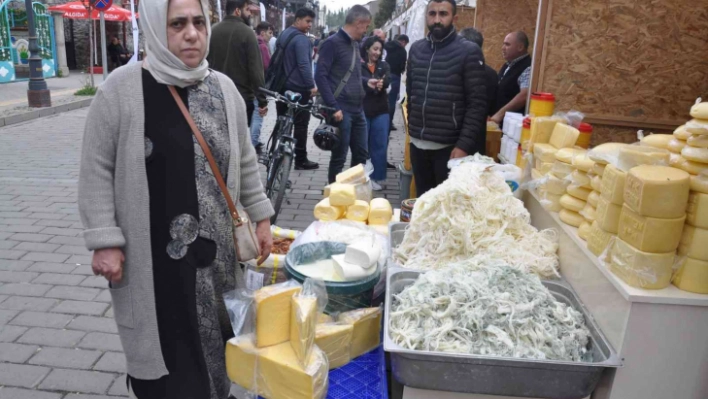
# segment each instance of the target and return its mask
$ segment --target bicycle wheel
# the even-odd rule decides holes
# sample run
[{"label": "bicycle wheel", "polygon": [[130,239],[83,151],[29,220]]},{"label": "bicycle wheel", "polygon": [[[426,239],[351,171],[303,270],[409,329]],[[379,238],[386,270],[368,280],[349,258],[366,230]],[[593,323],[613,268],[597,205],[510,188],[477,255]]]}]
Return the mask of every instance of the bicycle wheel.
[{"label": "bicycle wheel", "polygon": [[268,198],[270,199],[275,212],[271,219],[271,224],[275,224],[287,190],[287,183],[293,162],[292,155],[283,153],[274,163],[273,168],[274,168],[272,177],[273,177],[272,181],[267,191]]}]

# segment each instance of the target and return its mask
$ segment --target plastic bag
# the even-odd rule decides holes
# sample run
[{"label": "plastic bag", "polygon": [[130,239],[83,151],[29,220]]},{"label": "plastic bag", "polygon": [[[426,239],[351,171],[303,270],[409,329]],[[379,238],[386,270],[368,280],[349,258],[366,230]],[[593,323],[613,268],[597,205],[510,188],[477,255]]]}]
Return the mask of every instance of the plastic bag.
[{"label": "plastic bag", "polygon": [[382,309],[379,307],[359,309],[341,313],[338,317],[338,323],[353,325],[353,336],[351,352],[353,359],[376,348],[380,343],[380,336],[382,313]]},{"label": "plastic bag", "polygon": [[662,289],[669,286],[673,275],[679,268],[682,262],[681,257],[675,256],[675,253],[651,254],[634,249],[618,237],[613,237],[605,250],[599,257],[601,263],[630,286],[645,289]]},{"label": "plastic bag", "polygon": [[303,232],[295,230],[284,229],[275,225],[274,224],[271,228],[272,237],[277,238],[296,239]]},{"label": "plastic bag", "polygon": [[638,145],[630,145],[620,148],[617,163],[616,165],[618,169],[627,172],[634,167],[642,165],[654,165],[669,166],[670,154],[668,150],[647,146],[643,146],[636,144]]},{"label": "plastic bag", "polygon": [[324,310],[327,304],[327,292],[323,281],[309,278],[304,282],[302,291],[292,297],[291,321],[290,326],[290,342],[295,353],[302,367],[307,367],[313,348],[315,337],[318,314]]},{"label": "plastic bag", "polygon": [[329,366],[330,370],[344,366],[351,361],[351,351],[354,326],[347,324],[338,324],[333,322],[317,324],[316,331],[315,342],[317,346],[324,351],[329,362]]},{"label": "plastic bag", "polygon": [[619,153],[621,149],[629,145],[625,143],[605,143],[595,147],[587,152],[590,159],[597,163],[604,164],[610,164],[617,165],[619,156]]},{"label": "plastic bag", "polygon": [[257,260],[252,260],[245,263],[245,275],[246,285],[248,289],[255,290],[260,289],[261,287],[285,282],[288,278],[285,268],[285,261],[286,255],[270,254],[263,264],[257,266]]}]

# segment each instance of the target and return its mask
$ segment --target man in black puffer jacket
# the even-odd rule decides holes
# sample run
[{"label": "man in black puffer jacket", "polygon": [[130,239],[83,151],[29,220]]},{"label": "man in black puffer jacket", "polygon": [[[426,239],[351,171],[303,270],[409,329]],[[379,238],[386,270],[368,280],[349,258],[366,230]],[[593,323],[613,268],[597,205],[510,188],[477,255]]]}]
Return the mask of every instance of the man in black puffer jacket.
[{"label": "man in black puffer jacket", "polygon": [[428,37],[413,44],[410,51],[407,72],[408,121],[411,140],[410,151],[418,197],[446,180],[449,172],[446,164],[450,159],[463,157],[477,153],[484,154],[486,137],[486,123],[487,107],[484,58],[481,50],[477,44],[465,40],[456,33],[454,26],[456,18],[456,5],[454,0],[431,0],[427,7],[427,23],[430,33]]}]

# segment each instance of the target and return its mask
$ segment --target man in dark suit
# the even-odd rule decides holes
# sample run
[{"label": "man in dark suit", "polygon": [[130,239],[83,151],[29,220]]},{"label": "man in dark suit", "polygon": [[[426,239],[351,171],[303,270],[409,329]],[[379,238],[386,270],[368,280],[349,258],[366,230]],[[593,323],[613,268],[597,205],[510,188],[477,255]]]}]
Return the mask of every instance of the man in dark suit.
[{"label": "man in dark suit", "polygon": [[[485,79],[487,91],[487,97],[488,109],[487,116],[490,117],[494,115],[497,111],[496,107],[498,86],[498,74],[494,69],[485,63]],[[459,35],[467,40],[477,44],[481,48],[483,48],[484,39],[482,34],[474,28],[467,28],[460,31]]]}]

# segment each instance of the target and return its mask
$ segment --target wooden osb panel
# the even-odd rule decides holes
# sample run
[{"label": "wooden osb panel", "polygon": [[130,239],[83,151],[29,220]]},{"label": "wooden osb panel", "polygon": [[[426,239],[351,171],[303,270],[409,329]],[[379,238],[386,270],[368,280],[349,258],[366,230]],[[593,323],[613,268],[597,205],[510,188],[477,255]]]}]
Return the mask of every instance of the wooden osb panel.
[{"label": "wooden osb panel", "polygon": [[689,108],[698,96],[708,97],[708,0],[641,1],[627,0],[556,0],[551,2],[550,21],[541,73],[539,90],[553,92],[557,95],[559,109],[578,109],[587,114],[621,118],[633,121],[656,121],[679,124],[687,119]]},{"label": "wooden osb panel", "polygon": [[[603,143],[612,142],[633,143],[637,142],[637,131],[639,129],[620,126],[605,125],[601,125],[593,125],[593,134],[591,140],[591,147],[593,147]],[[672,134],[673,130],[643,129],[646,134],[652,133],[657,134]]]},{"label": "wooden osb panel", "polygon": [[521,30],[527,34],[531,43],[530,53],[531,52],[536,28],[539,0],[477,0],[477,7],[476,28],[484,35],[484,52],[486,63],[496,70],[500,69],[505,62],[501,53],[502,46],[505,36],[511,32]]},{"label": "wooden osb panel", "polygon": [[458,32],[466,28],[474,27],[475,19],[475,8],[471,7],[463,6],[457,6],[457,21],[455,25]]}]

